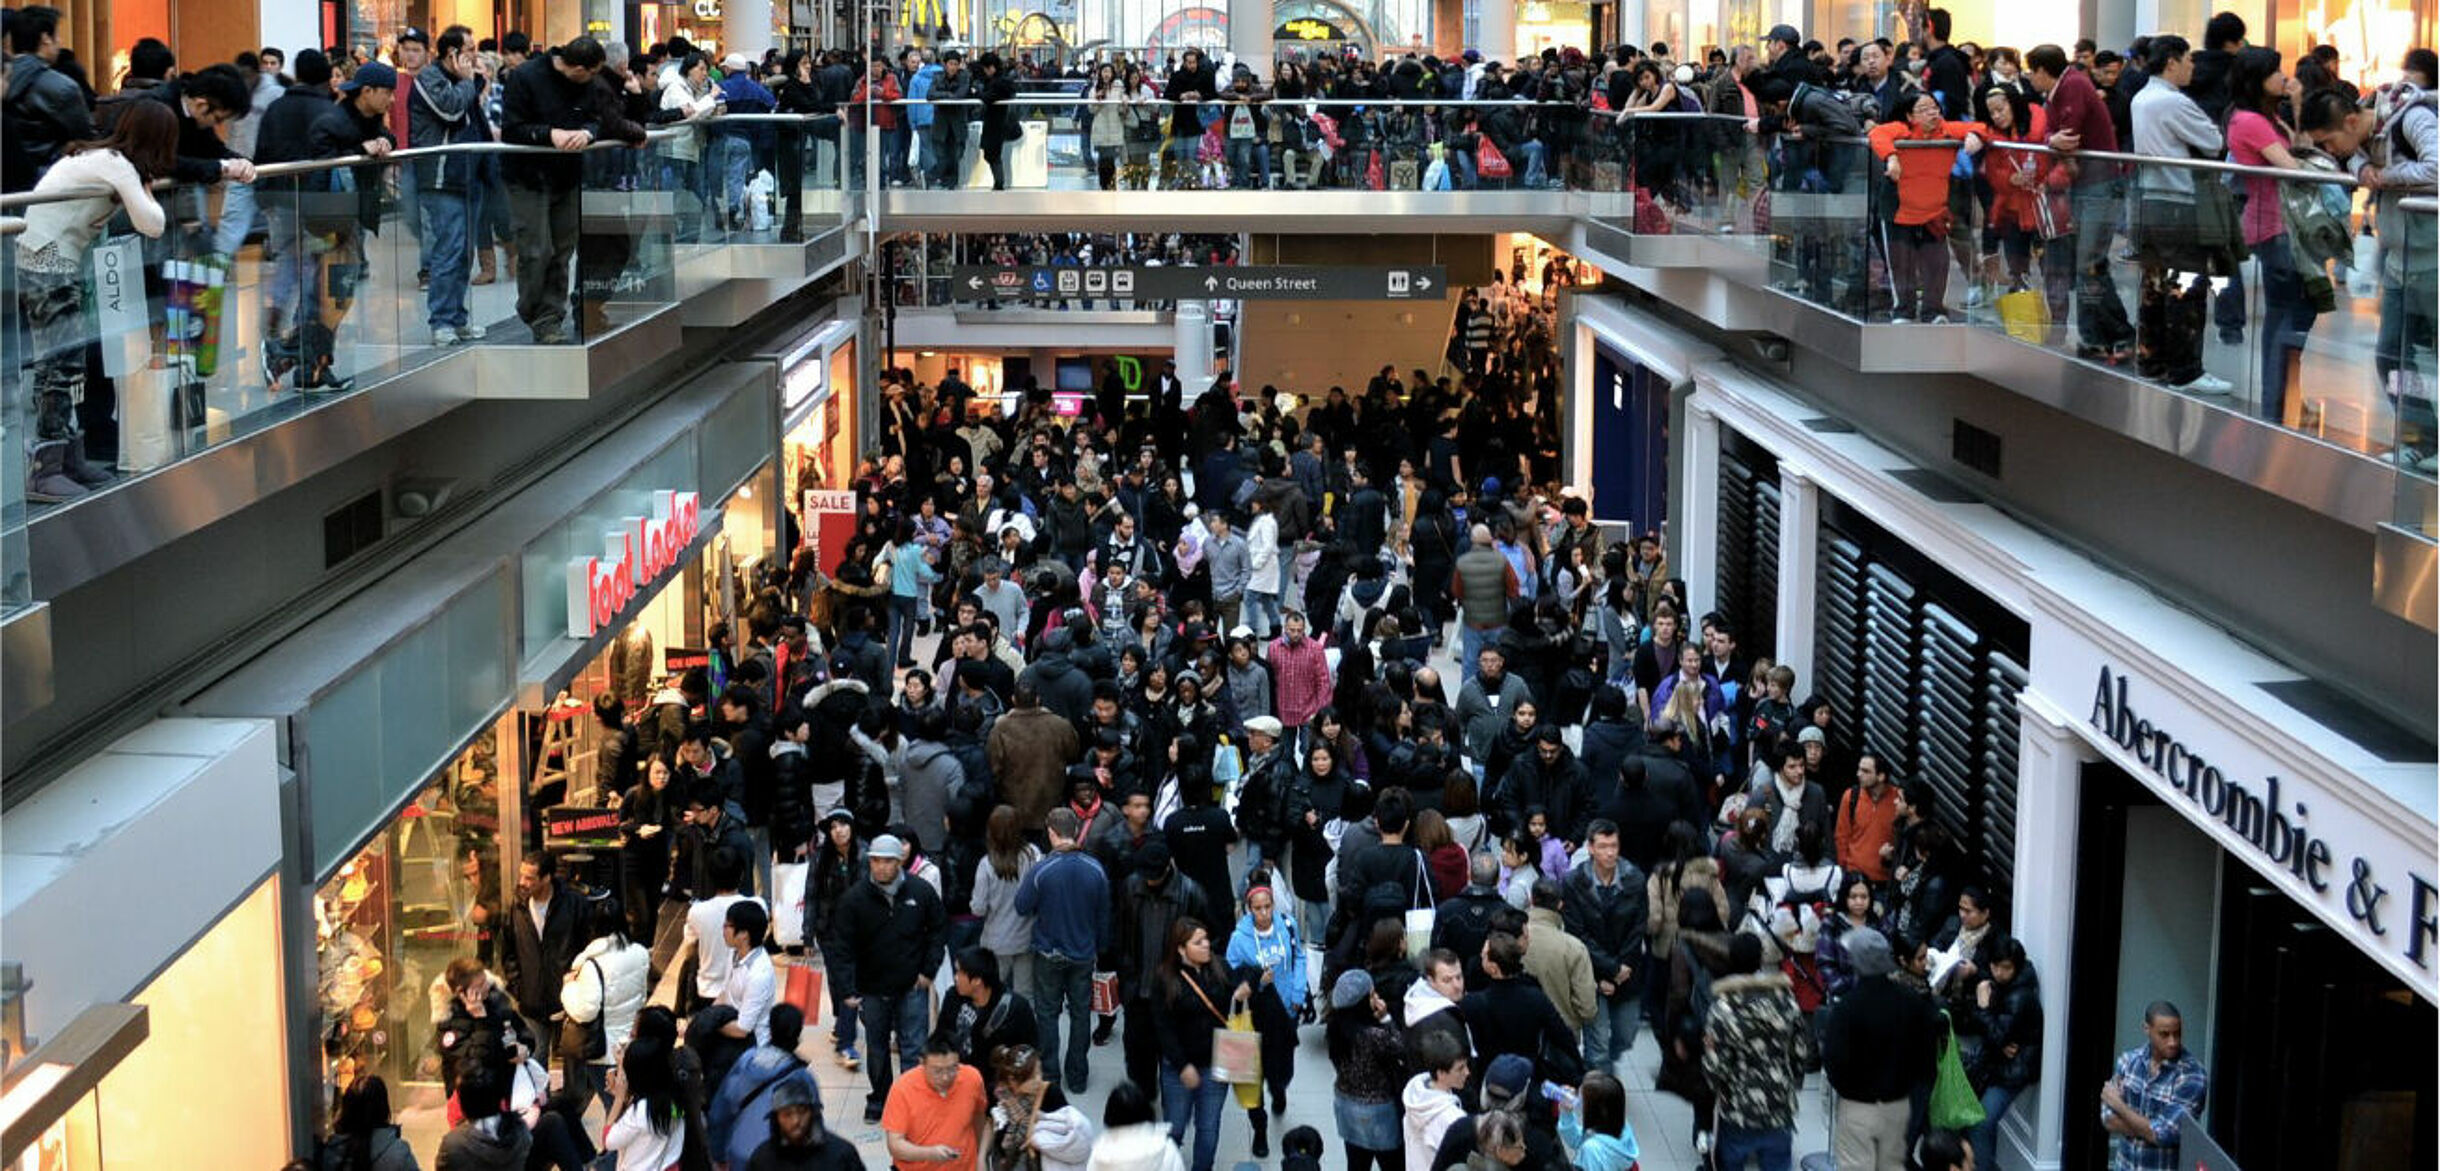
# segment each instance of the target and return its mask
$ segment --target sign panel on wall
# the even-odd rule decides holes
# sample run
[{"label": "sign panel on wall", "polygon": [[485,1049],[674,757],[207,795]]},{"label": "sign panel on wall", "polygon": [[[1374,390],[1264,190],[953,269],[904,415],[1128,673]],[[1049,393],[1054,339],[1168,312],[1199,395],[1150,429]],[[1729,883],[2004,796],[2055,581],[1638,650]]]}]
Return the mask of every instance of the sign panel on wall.
[{"label": "sign panel on wall", "polygon": [[1090,268],[1067,266],[961,266],[955,269],[950,286],[955,300],[972,301],[1012,299],[1078,298],[1106,293],[1122,299],[1169,300],[1239,299],[1342,300],[1441,300],[1447,288],[1446,268],[1436,265],[1386,266],[1254,266]]},{"label": "sign panel on wall", "polygon": [[604,550],[600,555],[572,557],[567,568],[568,636],[582,640],[616,623],[632,602],[666,572],[672,569],[698,534],[701,521],[698,492],[654,491],[649,515],[623,518],[603,534]]}]

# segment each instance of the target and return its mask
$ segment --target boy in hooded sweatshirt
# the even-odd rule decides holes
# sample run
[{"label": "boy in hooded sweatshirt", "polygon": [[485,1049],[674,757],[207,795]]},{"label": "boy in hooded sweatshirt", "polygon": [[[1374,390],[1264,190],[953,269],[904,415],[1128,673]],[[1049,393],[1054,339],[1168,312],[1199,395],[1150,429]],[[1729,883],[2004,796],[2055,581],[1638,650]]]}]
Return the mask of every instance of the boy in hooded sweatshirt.
[{"label": "boy in hooded sweatshirt", "polygon": [[1425,1069],[1410,1080],[1401,1095],[1405,1166],[1428,1169],[1449,1127],[1466,1113],[1458,1095],[1467,1083],[1470,1073],[1468,1056],[1462,1047],[1444,1034],[1427,1034],[1417,1040],[1417,1058]]}]

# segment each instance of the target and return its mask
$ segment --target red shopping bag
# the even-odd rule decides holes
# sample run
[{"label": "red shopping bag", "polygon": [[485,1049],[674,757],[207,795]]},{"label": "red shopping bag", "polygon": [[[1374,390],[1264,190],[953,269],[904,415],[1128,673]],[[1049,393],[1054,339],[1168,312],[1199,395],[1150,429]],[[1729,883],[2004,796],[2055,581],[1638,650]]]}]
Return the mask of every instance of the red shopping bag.
[{"label": "red shopping bag", "polygon": [[1369,154],[1364,173],[1365,189],[1378,192],[1386,189],[1386,180],[1381,153],[1372,150]]},{"label": "red shopping bag", "polygon": [[1493,179],[1508,179],[1514,174],[1511,163],[1487,137],[1482,139],[1478,148],[1478,171],[1481,177]]},{"label": "red shopping bag", "polygon": [[810,1026],[818,1021],[823,1001],[823,970],[810,964],[798,963],[788,966],[784,995],[785,1001],[798,1007],[802,1012],[805,1023]]},{"label": "red shopping bag", "polygon": [[1095,972],[1092,981],[1092,1008],[1094,1013],[1103,1015],[1114,1014],[1120,1009],[1119,980],[1116,972]]}]

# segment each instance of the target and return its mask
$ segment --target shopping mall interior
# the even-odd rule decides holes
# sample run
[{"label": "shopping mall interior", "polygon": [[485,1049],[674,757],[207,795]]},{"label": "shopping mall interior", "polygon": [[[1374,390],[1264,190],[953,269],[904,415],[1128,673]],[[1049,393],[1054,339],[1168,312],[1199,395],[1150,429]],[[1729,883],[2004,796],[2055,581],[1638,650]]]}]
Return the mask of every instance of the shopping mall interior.
[{"label": "shopping mall interior", "polygon": [[[2432,0],[2089,0],[2052,6],[1900,0],[494,0],[80,0],[12,13],[0,338],[0,1023],[9,1168],[434,1167],[463,1132],[465,974],[510,997],[529,1037],[508,1104],[538,1139],[528,1166],[748,1167],[702,1017],[734,1007],[716,971],[767,955],[827,1132],[873,1167],[933,1162],[874,1091],[925,1044],[900,1027],[900,1066],[846,980],[820,861],[836,804],[860,844],[915,850],[945,918],[918,1015],[968,1044],[963,947],[986,947],[1019,995],[1050,987],[1049,922],[985,899],[1051,841],[990,721],[1073,723],[1047,783],[1089,816],[1154,797],[1150,837],[1113,814],[1094,988],[1126,1022],[1089,1040],[1043,1006],[1042,1076],[1094,1128],[1132,1080],[1186,1133],[1174,1019],[1145,1008],[1181,962],[1140,929],[1169,859],[1209,897],[1213,959],[1265,1004],[1263,1065],[1167,1167],[1267,1167],[1305,1126],[1353,1168],[1374,1122],[1333,1018],[1425,977],[1461,898],[1513,908],[1561,1046],[1472,1026],[1471,1115],[1497,1053],[1521,1053],[1549,1094],[1523,1106],[1529,1158],[1402,1139],[1444,1165],[1700,1168],[1767,1131],[1806,1168],[1898,1166],[1848,1149],[1874,1108],[1908,1118],[1906,1146],[1970,1133],[1980,1168],[2430,1169],[2440,1165],[2440,561]],[[572,1019],[595,925],[559,921],[561,895],[648,954],[647,1001],[688,1022],[694,1148],[622,1147],[602,1043],[611,981]],[[1895,965],[1963,1038],[1888,1107],[1855,1098],[1852,1049],[1816,1055],[1858,974],[1836,938],[1865,925],[1902,944]],[[1756,1123],[1706,960],[1680,889],[1695,864],[1721,873],[1720,941],[1759,936],[1757,976],[1799,1008],[1770,1122]],[[1688,777],[1690,818],[1630,824],[1632,975],[1581,981],[1638,1028],[1576,1020],[1550,954],[1614,955],[1566,900],[1665,766]],[[771,928],[736,954],[692,925],[732,851],[709,826],[743,815],[743,881]],[[1113,1145],[1003,1148],[1006,1094],[949,1168],[1144,1167]],[[1250,907],[1285,841],[1302,984],[1276,1001]],[[1395,791],[1414,801],[1417,902],[1358,887]],[[2161,1005],[2206,1096],[2160,1112],[2108,1103],[2162,1088]],[[412,1162],[348,1162],[368,1084]],[[1903,809],[1880,853],[1847,844],[1875,770]],[[83,93],[99,145],[49,142],[36,98]],[[1230,840],[1202,882],[1177,827],[1217,800]],[[1120,714],[1025,711],[1078,670]],[[1270,761],[1314,830],[1265,821]],[[1429,799],[1397,769],[1446,725]],[[1555,795],[1555,759],[1588,765],[1570,814]],[[967,749],[945,815],[929,764]],[[1291,623],[1328,649],[1316,684]],[[1500,654],[1524,700],[1481,684]],[[1222,703],[1171,701],[1182,675]]]}]

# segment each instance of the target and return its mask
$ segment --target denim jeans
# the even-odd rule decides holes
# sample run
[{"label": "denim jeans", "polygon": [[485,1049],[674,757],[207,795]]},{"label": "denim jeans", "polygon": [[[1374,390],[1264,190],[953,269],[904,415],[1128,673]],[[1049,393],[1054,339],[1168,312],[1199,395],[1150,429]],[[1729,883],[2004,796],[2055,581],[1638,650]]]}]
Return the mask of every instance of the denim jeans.
[{"label": "denim jeans", "polygon": [[1547,179],[1547,146],[1538,139],[1532,139],[1521,143],[1520,148],[1524,158],[1523,183],[1528,188],[1539,188]]},{"label": "denim jeans", "polygon": [[2259,404],[2261,417],[2273,423],[2282,421],[2287,389],[2287,351],[2301,350],[2319,314],[2305,298],[2303,273],[2295,265],[2288,235],[2283,233],[2254,244],[2253,251],[2258,263],[2258,281],[2263,297],[2258,343],[2261,364]]},{"label": "denim jeans", "polygon": [[1244,619],[1258,641],[1267,641],[1279,631],[1282,620],[1281,594],[1265,593],[1250,589],[1245,593]]},{"label": "denim jeans", "polygon": [[1163,1116],[1168,1125],[1170,1137],[1182,1150],[1186,1150],[1185,1137],[1191,1114],[1195,1135],[1188,1164],[1190,1171],[1212,1171],[1224,1105],[1231,1087],[1213,1077],[1208,1067],[1198,1070],[1201,1080],[1197,1089],[1188,1090],[1180,1078],[1181,1068],[1164,1061],[1159,1075]]},{"label": "denim jeans", "polygon": [[1619,1059],[1631,1052],[1644,1009],[1643,998],[1631,987],[1622,989],[1615,995],[1596,997],[1595,1012],[1583,1030],[1583,1052],[1588,1069],[1610,1072]]},{"label": "denim jeans", "polygon": [[916,628],[918,623],[919,597],[892,594],[890,601],[889,648],[892,664],[902,666],[912,663]]},{"label": "denim jeans", "polygon": [[896,1073],[912,1070],[920,1063],[923,1044],[929,1032],[931,999],[918,985],[896,995],[862,994],[860,1011],[868,1045],[863,1059],[876,1100],[885,1099],[895,1074],[889,1066],[889,1045],[894,1033],[899,1051]]},{"label": "denim jeans", "polygon": [[1985,1113],[1985,1120],[1970,1130],[1969,1137],[1975,1151],[1976,1167],[1995,1170],[2001,1165],[1996,1157],[1997,1134],[2001,1123],[2016,1097],[2022,1092],[2021,1087],[2008,1087],[1995,1084],[1983,1090],[1981,1100]]},{"label": "denim jeans", "polygon": [[[1048,952],[1036,954],[1031,993],[1038,1024],[1039,1052],[1044,1075],[1071,1095],[1082,1093],[1089,1083],[1090,1034],[1092,1026],[1091,1002],[1092,958],[1079,960]],[[1064,1013],[1069,1043],[1064,1068],[1061,1063],[1061,1026]]]},{"label": "denim jeans", "polygon": [[1244,189],[1259,189],[1269,186],[1269,148],[1267,143],[1258,139],[1240,139],[1232,138],[1227,140],[1226,151],[1232,186]]},{"label": "denim jeans", "polygon": [[747,186],[754,174],[754,151],[751,143],[740,137],[725,136],[714,140],[711,146],[713,156],[719,160],[719,188],[730,223],[742,226],[746,219]]},{"label": "denim jeans", "polygon": [[1744,1128],[1722,1121],[1717,1124],[1714,1151],[1716,1171],[1746,1171],[1749,1162],[1758,1162],[1762,1171],[1790,1171],[1792,1164],[1792,1132],[1788,1130],[1765,1130]]},{"label": "denim jeans", "polygon": [[1479,629],[1464,623],[1461,615],[1460,628],[1460,658],[1461,684],[1474,678],[1477,673],[1479,653],[1484,646],[1491,643],[1497,638],[1499,631],[1496,627]]},{"label": "denim jeans", "polygon": [[248,183],[226,183],[220,219],[214,235],[214,252],[234,257],[249,232],[257,215],[256,187]]},{"label": "denim jeans", "polygon": [[882,174],[891,184],[906,185],[910,182],[910,130],[901,125],[882,129]]},{"label": "denim jeans", "polygon": [[1460,190],[1474,190],[1480,185],[1476,152],[1469,150],[1446,152],[1453,186]]},{"label": "denim jeans", "polygon": [[459,328],[468,324],[467,298],[470,261],[469,229],[471,220],[469,196],[463,192],[427,190],[420,193],[420,207],[423,220],[423,264],[429,276],[426,294],[428,324],[436,330],[444,327]]}]

